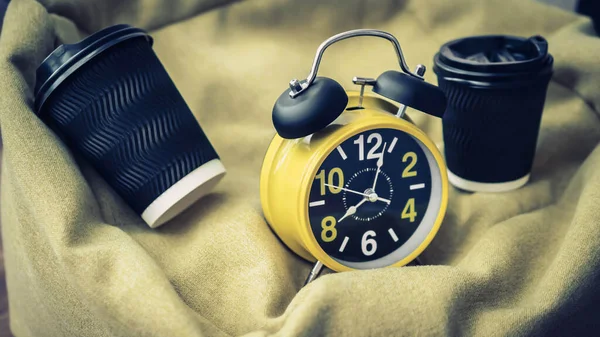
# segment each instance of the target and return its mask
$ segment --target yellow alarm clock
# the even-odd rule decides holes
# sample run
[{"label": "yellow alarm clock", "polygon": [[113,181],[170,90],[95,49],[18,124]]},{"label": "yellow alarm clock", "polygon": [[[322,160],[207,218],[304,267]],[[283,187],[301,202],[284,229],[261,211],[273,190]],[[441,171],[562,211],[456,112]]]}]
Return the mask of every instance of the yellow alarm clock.
[{"label": "yellow alarm clock", "polygon": [[[448,192],[447,172],[443,159],[436,146],[423,131],[413,124],[405,112],[407,106],[441,118],[446,108],[446,99],[441,89],[422,80],[425,69],[421,64],[413,73],[407,67],[398,41],[393,35],[379,30],[361,29],[338,34],[323,42],[318,49],[309,76],[304,81],[292,80],[289,88],[278,99],[273,110],[273,122],[277,132],[268,149],[262,166],[260,184],[261,203],[266,220],[279,238],[294,252],[305,259],[316,263],[307,282],[315,278],[323,265],[337,272],[395,266],[404,266],[416,258],[429,244],[437,233],[446,211]],[[361,86],[360,92],[347,92],[333,79],[316,76],[325,49],[335,42],[357,36],[372,36],[386,39],[393,43],[402,71],[386,71],[376,79],[354,77],[353,82]],[[371,86],[373,93],[365,93],[365,86]]]}]

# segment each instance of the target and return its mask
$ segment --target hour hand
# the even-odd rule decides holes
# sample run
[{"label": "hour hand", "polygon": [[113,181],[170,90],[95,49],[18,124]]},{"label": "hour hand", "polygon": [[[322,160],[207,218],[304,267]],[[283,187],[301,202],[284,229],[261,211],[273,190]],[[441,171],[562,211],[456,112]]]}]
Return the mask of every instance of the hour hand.
[{"label": "hour hand", "polygon": [[338,223],[350,216],[355,214],[358,207],[368,200],[369,199],[363,198],[357,205],[349,207],[344,216],[337,221]]}]

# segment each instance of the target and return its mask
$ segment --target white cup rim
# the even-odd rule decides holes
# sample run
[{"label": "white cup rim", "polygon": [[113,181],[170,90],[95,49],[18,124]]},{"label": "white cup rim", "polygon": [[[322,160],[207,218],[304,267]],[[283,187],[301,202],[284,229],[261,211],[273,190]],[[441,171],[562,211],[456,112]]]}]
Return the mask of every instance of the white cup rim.
[{"label": "white cup rim", "polygon": [[223,177],[227,171],[219,159],[213,159],[193,170],[163,192],[142,212],[141,216],[146,223],[152,228],[158,227],[182,212],[202,197],[210,192]]},{"label": "white cup rim", "polygon": [[499,192],[504,192],[514,190],[520,188],[528,182],[530,178],[530,173],[520,178],[511,181],[501,182],[479,182],[471,180],[466,179],[458,176],[449,170],[447,170],[448,174],[449,182],[454,186],[460,189],[473,192],[490,192],[494,193]]}]

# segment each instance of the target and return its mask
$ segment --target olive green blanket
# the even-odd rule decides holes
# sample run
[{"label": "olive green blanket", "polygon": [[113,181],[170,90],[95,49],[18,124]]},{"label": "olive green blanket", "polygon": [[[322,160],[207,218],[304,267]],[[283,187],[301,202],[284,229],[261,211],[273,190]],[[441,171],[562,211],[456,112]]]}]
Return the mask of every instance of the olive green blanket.
[{"label": "olive green blanket", "polygon": [[[354,0],[336,1],[251,0],[230,4],[215,0],[79,0],[13,0],[8,9],[0,40],[0,124],[4,146],[1,193],[2,230],[9,297],[10,327],[15,336],[208,336],[249,335],[311,336],[562,335],[582,335],[600,327],[600,141],[600,39],[594,36],[589,20],[531,1],[433,1]],[[538,33],[548,38],[557,69],[550,85],[531,182],[517,191],[499,194],[466,193],[451,189],[447,216],[436,238],[422,256],[426,266],[327,274],[301,289],[311,265],[290,253],[274,235],[263,219],[259,199],[259,173],[264,153],[274,133],[270,116],[273,103],[290,79],[307,75],[316,47],[327,37],[345,30],[368,27],[389,31],[400,40],[410,66],[423,62],[430,70],[433,56],[442,42],[467,35],[497,33],[531,36]],[[150,30],[155,39],[155,50],[229,169],[226,177],[214,192],[165,226],[153,231],[115,195],[88,165],[76,156],[32,112],[36,66],[61,42],[71,42],[113,23],[130,23]],[[388,42],[360,37],[328,48],[320,73],[335,78],[350,90],[352,76],[375,76],[398,65]],[[437,143],[441,142],[441,123],[412,110],[411,116]],[[436,84],[435,75],[429,70],[426,79]]]}]

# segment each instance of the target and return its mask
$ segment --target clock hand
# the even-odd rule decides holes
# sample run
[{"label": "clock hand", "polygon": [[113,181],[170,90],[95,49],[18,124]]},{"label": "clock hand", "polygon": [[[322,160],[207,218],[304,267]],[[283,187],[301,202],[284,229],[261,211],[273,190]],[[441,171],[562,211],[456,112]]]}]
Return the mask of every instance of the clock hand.
[{"label": "clock hand", "polygon": [[357,205],[349,207],[344,216],[337,221],[338,223],[340,222],[349,216],[350,216],[356,213],[357,208],[359,207],[369,199],[363,198]]},{"label": "clock hand", "polygon": [[387,143],[384,143],[383,149],[379,158],[377,161],[377,169],[375,178],[373,183],[372,190],[375,191],[375,189],[379,173],[381,168],[383,164],[383,159]]},{"label": "clock hand", "polygon": [[324,185],[330,187],[332,187],[338,189],[344,190],[344,191],[360,195],[366,197],[368,197],[368,194],[367,194],[352,190],[346,188],[333,185],[325,183]]},{"label": "clock hand", "polygon": [[[353,193],[368,198],[369,196],[369,194],[367,194],[352,190],[346,188],[333,185],[325,183],[324,185],[326,186],[335,188],[343,190],[347,192]],[[376,200],[385,202],[389,204],[392,202],[388,199],[383,198],[378,196]]]}]

